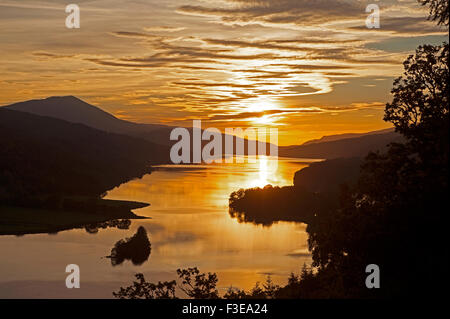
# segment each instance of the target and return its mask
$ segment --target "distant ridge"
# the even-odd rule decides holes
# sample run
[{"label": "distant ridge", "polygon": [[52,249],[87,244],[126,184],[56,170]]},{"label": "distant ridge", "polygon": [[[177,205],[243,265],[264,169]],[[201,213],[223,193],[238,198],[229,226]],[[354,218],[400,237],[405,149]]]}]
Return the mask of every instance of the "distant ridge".
[{"label": "distant ridge", "polygon": [[389,143],[402,141],[402,136],[394,131],[390,130],[390,131],[378,133],[374,132],[357,137],[340,139],[328,141],[309,143],[297,146],[279,146],[279,156],[283,157],[304,158],[333,159],[337,158],[364,157],[371,151],[385,151]]},{"label": "distant ridge", "polygon": [[[50,117],[78,124],[82,124],[95,129],[110,133],[120,134],[143,139],[153,143],[165,146],[172,146],[176,142],[169,139],[173,127],[156,124],[144,124],[121,120],[97,107],[85,102],[74,96],[56,96],[43,99],[36,99],[12,104],[0,108],[29,113],[36,115]],[[369,151],[384,150],[387,144],[401,139],[400,135],[390,129],[364,133],[353,133],[325,136],[320,139],[308,141],[302,145],[279,147],[279,156],[284,157],[329,159],[343,157],[364,157]],[[226,136],[222,133],[223,145]],[[258,147],[265,147],[262,143],[258,143]],[[202,141],[203,146],[208,142]]]},{"label": "distant ridge", "polygon": [[[37,115],[51,117],[67,121],[73,123],[82,124],[100,130],[112,133],[123,134],[142,138],[155,143],[167,145],[168,141],[160,138],[160,135],[172,129],[169,126],[153,124],[143,124],[135,123],[119,119],[111,114],[104,111],[97,107],[85,102],[78,98],[73,96],[59,96],[42,99],[36,99],[12,104],[4,107],[11,110],[25,112]],[[162,129],[163,133],[156,133]]]},{"label": "distant ridge", "polygon": [[38,115],[54,117],[75,123],[92,124],[88,126],[101,126],[103,122],[108,124],[122,122],[110,114],[73,96],[56,96],[43,99],[36,99],[12,104],[4,107],[9,109],[19,111],[31,113]]},{"label": "distant ridge", "polygon": [[[85,102],[78,98],[73,96],[56,96],[43,99],[37,99],[16,103],[1,107],[0,109],[5,109],[22,112],[30,113],[36,115],[50,117],[76,124],[82,124],[101,131],[129,136],[144,139],[153,143],[165,146],[170,146],[177,142],[170,140],[170,134],[174,127],[164,125],[136,123],[119,119],[95,106]],[[222,134],[223,153],[225,154],[225,134]],[[259,142],[257,147],[264,147],[265,143]],[[202,145],[208,144],[208,141],[202,141]],[[187,128],[191,133],[192,138],[192,128]],[[247,139],[244,143],[247,145]]]},{"label": "distant ridge", "polygon": [[386,129],[374,131],[373,131],[365,133],[348,133],[333,135],[324,136],[321,138],[308,141],[300,145],[307,145],[319,143],[328,142],[345,139],[363,137],[363,136],[380,134],[389,133],[394,131],[394,128],[390,128]]}]

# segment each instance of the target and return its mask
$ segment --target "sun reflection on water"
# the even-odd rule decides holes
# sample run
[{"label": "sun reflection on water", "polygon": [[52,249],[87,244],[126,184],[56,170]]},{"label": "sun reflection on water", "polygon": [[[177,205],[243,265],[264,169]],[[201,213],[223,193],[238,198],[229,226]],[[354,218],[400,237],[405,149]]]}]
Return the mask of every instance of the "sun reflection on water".
[{"label": "sun reflection on water", "polygon": [[221,285],[236,285],[249,288],[257,281],[264,280],[264,273],[276,273],[274,280],[278,282],[285,280],[291,271],[297,271],[309,258],[307,254],[300,256],[297,252],[306,249],[307,237],[304,224],[281,222],[269,227],[251,224],[241,224],[235,219],[230,217],[228,211],[228,200],[231,193],[242,188],[263,187],[269,184],[280,186],[292,185],[294,173],[307,165],[302,160],[288,159],[279,160],[268,156],[258,156],[255,163],[249,163],[247,157],[244,163],[200,165],[189,165],[165,166],[140,180],[131,181],[109,192],[106,198],[131,200],[148,202],[152,206],[136,211],[140,215],[148,216],[153,219],[141,222],[149,228],[152,244],[152,261],[149,265],[154,271],[185,266],[196,266],[205,271],[216,271],[221,279]]}]

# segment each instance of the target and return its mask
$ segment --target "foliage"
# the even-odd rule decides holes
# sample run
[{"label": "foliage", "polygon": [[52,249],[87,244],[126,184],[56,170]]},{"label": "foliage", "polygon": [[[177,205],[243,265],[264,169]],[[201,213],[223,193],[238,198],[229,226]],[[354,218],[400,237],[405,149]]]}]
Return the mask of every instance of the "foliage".
[{"label": "foliage", "polygon": [[429,6],[429,10],[430,14],[429,19],[436,21],[438,25],[443,25],[448,26],[449,24],[449,15],[448,0],[419,0],[419,3],[425,6]]},{"label": "foliage", "polygon": [[267,185],[263,188],[241,189],[231,194],[229,200],[229,213],[231,217],[235,218],[241,223],[252,223],[265,226],[270,226],[279,221],[285,221],[308,222],[317,211],[324,211],[329,210],[335,206],[336,203],[334,194],[327,194],[315,193],[300,187],[289,186],[281,187]]},{"label": "foliage", "polygon": [[[429,294],[430,287],[436,287],[445,275],[445,268],[448,261],[445,244],[444,212],[449,209],[448,192],[449,109],[448,100],[448,43],[441,46],[420,46],[413,55],[404,62],[405,74],[394,82],[393,101],[386,106],[385,120],[393,123],[398,131],[406,137],[405,144],[393,143],[386,153],[370,153],[363,164],[358,184],[354,189],[346,188],[341,195],[341,205],[331,214],[318,214],[308,226],[309,246],[313,255],[313,265],[319,268],[315,285],[320,285],[321,279],[331,275],[335,281],[343,283],[335,290],[340,291],[337,297],[386,297]],[[371,291],[365,288],[365,266],[375,262],[383,271],[383,289]],[[418,253],[424,254],[418,263],[417,257]]]},{"label": "foliage", "polygon": [[113,292],[113,296],[120,299],[176,299],[175,295],[175,291],[176,281],[164,282],[158,282],[158,284],[148,283],[142,273],[135,274],[137,281],[134,281],[132,285],[128,287],[121,287],[118,292]]},{"label": "foliage", "polygon": [[[328,214],[316,214],[308,225],[309,247],[313,255],[313,264],[317,269],[317,273],[304,272],[301,280],[290,279],[290,289],[284,289],[284,295],[297,298],[365,298],[410,296],[439,297],[439,285],[446,277],[446,267],[448,260],[444,214],[449,209],[448,190],[449,113],[448,94],[448,83],[449,79],[448,60],[449,46],[445,43],[439,46],[423,45],[404,62],[404,74],[394,81],[392,102],[386,105],[384,119],[393,123],[397,131],[405,137],[404,143],[392,143],[386,153],[373,152],[368,155],[362,165],[357,186],[343,188],[339,208]],[[382,270],[382,289],[369,290],[365,286],[365,266],[375,262]],[[431,5],[432,18],[440,24],[448,24],[448,2],[436,1],[421,1]]]},{"label": "foliage", "polygon": [[219,297],[216,285],[218,281],[216,273],[210,273],[206,274],[202,273],[196,268],[178,269],[177,273],[182,282],[181,290],[189,297],[196,299],[216,299]]},{"label": "foliage", "polygon": [[231,287],[227,291],[223,298],[226,299],[271,299],[276,298],[276,295],[280,288],[280,286],[274,284],[269,274],[266,280],[261,286],[258,281],[251,290],[247,292],[243,290]]},{"label": "foliage", "polygon": [[[392,91],[393,97],[392,102],[387,104],[384,119],[393,123],[397,131],[404,135],[422,157],[439,156],[442,152],[448,156],[448,150],[442,147],[448,144],[448,137],[449,123],[448,119],[449,109],[449,103],[448,99],[449,91],[447,79],[449,78],[449,69],[448,65],[449,45],[444,44],[440,46],[425,45],[418,48],[415,54],[410,56],[404,63],[404,75],[395,80]],[[443,144],[435,143],[440,140]],[[436,139],[437,135],[441,138]]]}]

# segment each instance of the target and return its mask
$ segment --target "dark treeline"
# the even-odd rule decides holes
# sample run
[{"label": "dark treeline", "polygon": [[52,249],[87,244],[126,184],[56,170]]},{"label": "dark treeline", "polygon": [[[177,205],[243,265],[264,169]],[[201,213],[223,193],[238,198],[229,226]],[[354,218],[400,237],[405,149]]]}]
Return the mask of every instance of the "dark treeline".
[{"label": "dark treeline", "polygon": [[337,208],[339,203],[339,192],[344,185],[351,185],[357,182],[362,158],[343,158],[314,163],[296,173],[294,179],[294,186],[279,187],[270,185],[261,188],[241,189],[231,194],[229,200],[230,216],[238,219],[239,222],[248,222],[269,226],[279,221],[288,221],[309,223],[315,214],[323,214]]},{"label": "dark treeline", "polygon": [[281,221],[301,222],[306,223],[310,222],[314,214],[323,211],[333,209],[337,204],[337,199],[335,194],[314,193],[303,188],[298,188],[293,186],[279,187],[275,187],[268,185],[263,188],[241,189],[231,194],[229,201],[229,213],[231,217],[235,218],[242,223],[248,223],[260,224],[264,226],[270,226],[274,223]]},{"label": "dark treeline", "polygon": [[119,219],[115,220],[111,220],[103,222],[94,223],[84,226],[85,231],[90,234],[96,234],[98,233],[100,229],[115,228],[123,230],[126,230],[130,228],[131,222],[129,219]]},{"label": "dark treeline", "polygon": [[332,283],[333,277],[328,277],[329,282],[323,282],[323,286],[317,291],[317,276],[313,269],[304,265],[299,274],[291,273],[285,286],[281,286],[274,283],[269,275],[263,283],[257,282],[251,290],[245,290],[230,286],[224,295],[220,296],[217,286],[219,279],[216,273],[201,273],[198,268],[177,269],[177,273],[179,281],[175,280],[155,283],[148,282],[143,274],[139,273],[135,275],[137,281],[133,281],[132,285],[125,287],[120,287],[118,291],[113,292],[113,296],[120,299],[177,299],[176,287],[178,287],[184,294],[183,298],[187,297],[195,299],[297,299],[311,299],[324,298],[324,295],[342,297],[335,294],[334,290],[335,286]]},{"label": "dark treeline", "polygon": [[99,197],[106,191],[130,179],[141,176],[150,171],[150,165],[167,161],[168,148],[135,138],[101,131],[82,125],[22,112],[0,109],[0,146],[2,150],[0,158],[0,201],[4,204],[38,207],[45,207],[53,205],[62,197],[75,195],[80,196]]}]

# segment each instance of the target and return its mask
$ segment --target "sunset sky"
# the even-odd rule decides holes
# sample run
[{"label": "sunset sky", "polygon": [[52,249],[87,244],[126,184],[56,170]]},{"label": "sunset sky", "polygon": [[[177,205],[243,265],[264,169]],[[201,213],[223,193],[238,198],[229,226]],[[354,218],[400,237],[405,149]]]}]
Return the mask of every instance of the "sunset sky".
[{"label": "sunset sky", "polygon": [[[255,126],[278,127],[281,145],[296,144],[325,135],[348,132],[363,132],[390,127],[382,119],[385,102],[389,101],[393,79],[401,74],[403,60],[421,43],[437,44],[448,39],[447,32],[426,21],[427,11],[414,0],[168,0],[24,0],[18,1],[0,0],[0,105],[56,95],[74,95],[123,119],[145,123],[159,123],[178,126],[190,126],[193,119],[202,119],[204,127],[242,127]],[[381,7],[381,28],[368,30],[365,25],[366,5],[374,2]],[[65,5],[77,3],[81,9],[81,29],[66,29]]]}]

